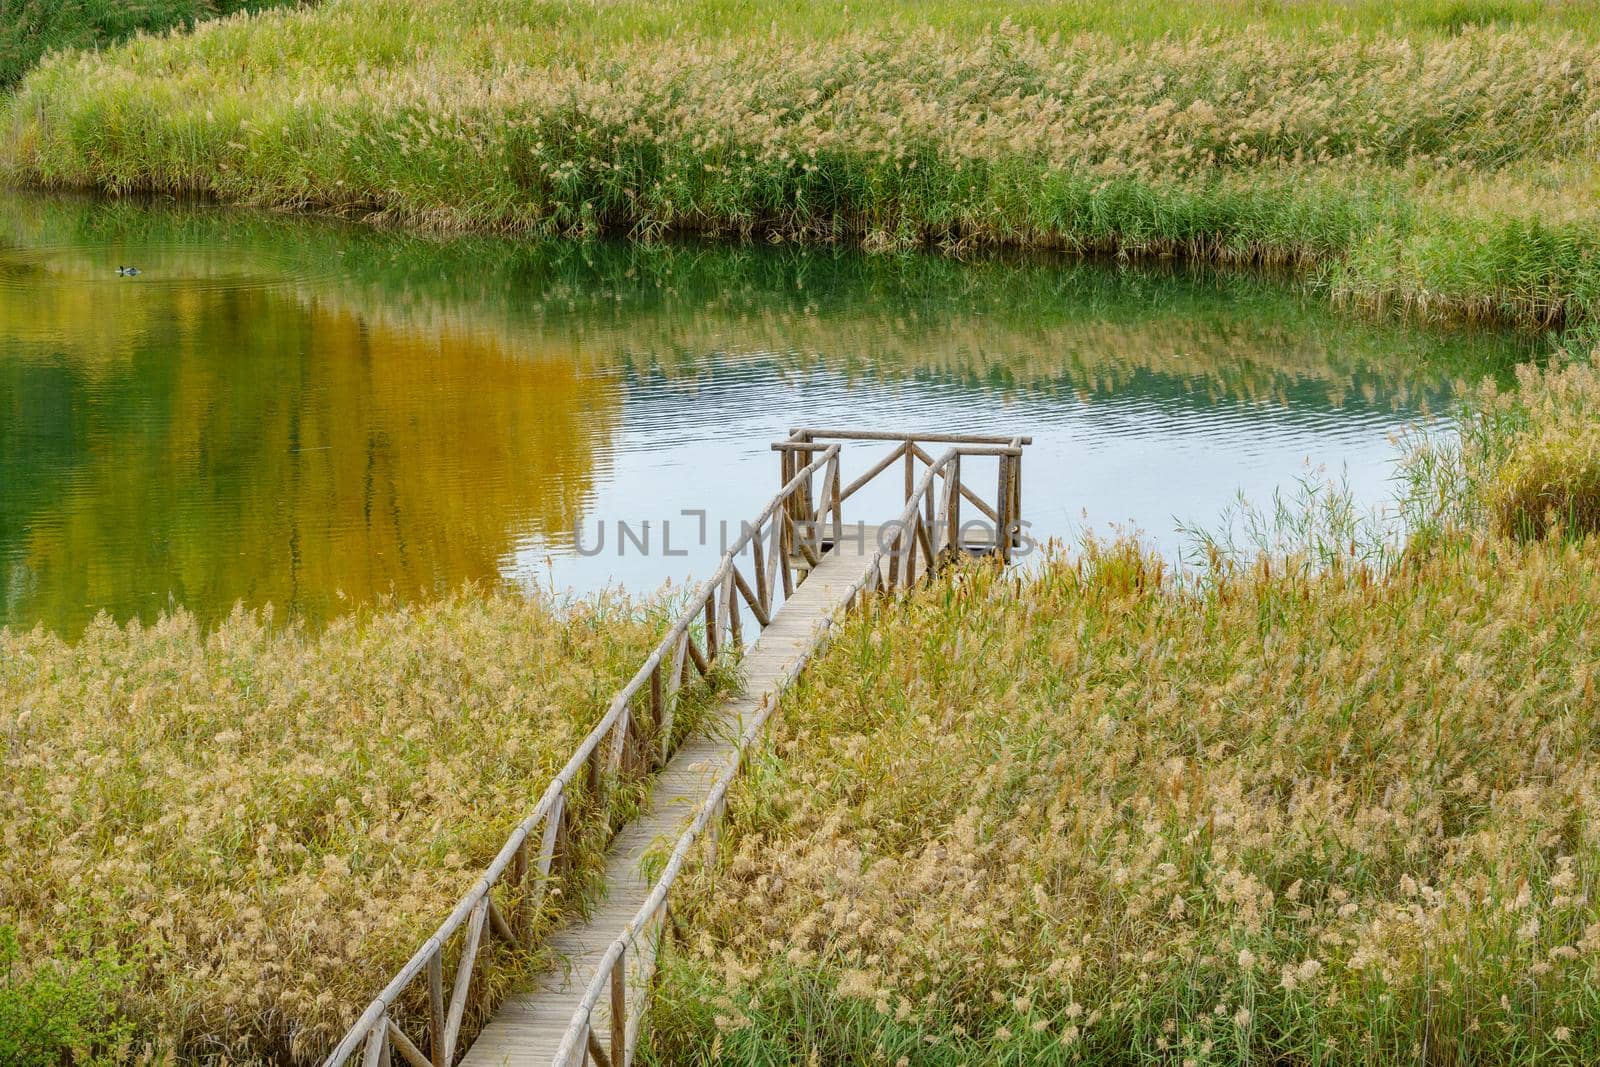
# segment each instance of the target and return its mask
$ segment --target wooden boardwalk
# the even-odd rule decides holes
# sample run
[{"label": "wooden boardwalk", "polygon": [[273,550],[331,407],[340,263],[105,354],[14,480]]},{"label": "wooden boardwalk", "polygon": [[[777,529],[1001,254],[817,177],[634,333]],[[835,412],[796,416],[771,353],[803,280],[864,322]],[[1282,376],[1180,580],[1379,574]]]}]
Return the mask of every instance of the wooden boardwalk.
[{"label": "wooden boardwalk", "polygon": [[[714,781],[736,756],[738,738],[765,702],[775,698],[820,637],[822,623],[843,607],[845,597],[868,567],[877,548],[878,527],[866,527],[858,538],[856,529],[824,554],[739,662],[745,681],[742,692],[718,703],[707,726],[678,749],[654,780],[648,810],[616,835],[605,872],[607,895],[586,920],[573,922],[553,933],[549,941],[563,966],[543,977],[532,991],[510,996],[460,1060],[463,1067],[551,1067],[587,987],[603,963],[606,952],[638,914],[653,886],[640,871],[645,854],[675,842],[709,793]],[[609,1004],[602,1003],[594,1015],[597,1029],[610,1028]]]},{"label": "wooden boardwalk", "polygon": [[[637,1048],[674,881],[714,839],[745,749],[755,740],[782,690],[804,666],[837,614],[914,587],[951,559],[964,554],[992,555],[1007,563],[1021,540],[1021,457],[1029,438],[945,433],[910,434],[800,428],[772,446],[779,456],[780,491],[741,532],[640,667],[626,683],[457,905],[379,992],[322,1061],[328,1067],[391,1067],[397,1059],[412,1067],[530,1065],[628,1067]],[[654,772],[649,808],[613,838],[606,869],[607,894],[588,919],[558,927],[546,942],[563,962],[530,990],[506,1001],[463,1057],[460,1045],[481,949],[489,938],[525,948],[528,932],[561,874],[552,864],[570,848],[573,833],[609,818],[610,782],[638,781]],[[744,691],[715,705],[704,729],[672,751],[674,708],[695,673],[708,678],[739,648]],[[882,476],[904,483],[899,516],[861,516],[858,493]],[[841,457],[845,445],[889,450],[846,485]],[[641,875],[641,861],[659,845],[669,853],[653,886]],[[994,494],[987,501],[977,487],[992,462]],[[426,1013],[402,1007],[426,991]],[[445,978],[446,953],[454,960],[453,981]]]}]

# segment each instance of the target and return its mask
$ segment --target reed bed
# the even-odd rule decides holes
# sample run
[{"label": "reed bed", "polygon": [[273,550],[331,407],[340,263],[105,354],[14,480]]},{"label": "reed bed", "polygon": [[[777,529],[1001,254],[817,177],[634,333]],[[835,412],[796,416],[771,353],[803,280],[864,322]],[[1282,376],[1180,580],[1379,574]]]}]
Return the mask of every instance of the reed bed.
[{"label": "reed bed", "polygon": [[[758,1063],[1585,1064],[1600,1058],[1600,927],[1593,901],[1600,865],[1600,758],[1595,757],[1600,543],[1579,529],[1537,538],[1451,524],[1383,569],[1290,557],[1219,560],[1201,575],[1176,575],[1135,542],[1092,542],[1021,577],[974,565],[850,621],[786,701],[780,725],[736,793],[720,859],[691,881],[655,1010],[652,1063]],[[1499,392],[1454,452],[1452,493],[1497,493],[1505,460],[1579,412],[1592,429],[1600,375],[1583,368],[1525,376],[1518,389]]]},{"label": "reed bed", "polygon": [[144,0],[133,4],[109,0],[0,0],[0,92],[12,87],[45,55],[56,50],[103,47],[142,33],[159,33],[178,28],[187,28],[204,19],[296,3],[301,0]]},{"label": "reed bed", "polygon": [[569,234],[611,231],[646,237],[677,230],[777,239],[858,241],[870,248],[1017,246],[1291,264],[1338,300],[1454,318],[1496,318],[1540,326],[1588,315],[1598,293],[1592,196],[1600,50],[1591,34],[1463,25],[1447,35],[1404,25],[1376,32],[1288,31],[1246,22],[1151,38],[1078,31],[1043,17],[958,32],[944,8],[889,30],[879,8],[831,33],[792,30],[793,21],[695,24],[681,4],[652,15],[629,3],[571,7],[562,18],[520,0],[329,0],[315,9],[209,23],[187,37],[139,40],[107,54],[55,57],[30,76],[8,108],[2,157],[12,177],[28,184],[195,194],[435,228]]},{"label": "reed bed", "polygon": [[[0,1046],[18,1064],[152,1060],[240,1064],[308,1061],[331,1045],[472,884],[645,654],[665,617],[658,606],[607,596],[563,605],[546,598],[462,593],[425,606],[359,612],[312,633],[239,611],[209,634],[181,612],[147,626],[100,621],[73,644],[41,631],[0,636],[0,1018],[19,1047]],[[579,905],[593,886],[609,822],[639,802],[636,790],[613,790],[606,813],[577,797],[577,845],[546,911]],[[512,981],[543,962],[537,949],[517,956],[498,944],[477,971],[473,1012],[491,1006]]]}]

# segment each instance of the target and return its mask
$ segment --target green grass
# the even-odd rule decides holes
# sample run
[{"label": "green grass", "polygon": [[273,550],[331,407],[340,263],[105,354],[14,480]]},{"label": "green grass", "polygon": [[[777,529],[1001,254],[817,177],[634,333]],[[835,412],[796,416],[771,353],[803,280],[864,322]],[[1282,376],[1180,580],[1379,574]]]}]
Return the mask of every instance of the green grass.
[{"label": "green grass", "polygon": [[0,0],[0,93],[14,86],[46,53],[69,49],[93,49],[115,44],[142,32],[156,34],[176,29],[187,30],[201,20],[239,12],[293,4],[300,0]]},{"label": "green grass", "polygon": [[1592,7],[1562,4],[1027,4],[997,18],[986,5],[706,3],[539,4],[518,0],[330,0],[319,7],[206,25],[187,37],[138,41],[103,55],[50,60],[23,84],[4,117],[0,165],[23,184],[199,195],[439,229],[555,234],[703,232],[756,239],[859,242],[874,250],[1011,246],[1288,264],[1330,298],[1367,307],[1401,306],[1431,317],[1506,320],[1541,327],[1589,317],[1600,304],[1595,112],[1600,109],[1600,49]]},{"label": "green grass", "polygon": [[117,1004],[132,973],[112,952],[76,946],[72,959],[33,961],[24,970],[15,929],[0,924],[0,1061],[11,1067],[57,1067],[65,1061],[90,1067],[118,1062],[117,1050],[128,1048],[133,1029],[118,1013]]}]

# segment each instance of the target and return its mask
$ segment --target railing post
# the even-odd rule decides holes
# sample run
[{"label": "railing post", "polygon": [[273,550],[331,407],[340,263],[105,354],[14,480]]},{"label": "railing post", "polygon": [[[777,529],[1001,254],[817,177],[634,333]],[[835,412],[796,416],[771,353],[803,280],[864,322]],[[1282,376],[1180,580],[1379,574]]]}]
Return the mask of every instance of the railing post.
[{"label": "railing post", "polygon": [[962,550],[960,540],[961,468],[961,455],[956,452],[947,471],[948,482],[946,487],[947,511],[947,527],[946,536],[948,551],[958,555]]},{"label": "railing post", "polygon": [[751,540],[752,556],[752,563],[755,573],[755,584],[756,594],[762,610],[770,618],[772,611],[770,594],[768,586],[765,562],[765,551],[762,534],[758,525]]},{"label": "railing post", "polygon": [[899,587],[899,573],[901,565],[900,552],[903,541],[903,530],[896,530],[889,553],[889,564],[887,574],[887,589],[891,594]]},{"label": "railing post", "polygon": [[449,1067],[445,1045],[445,1033],[446,1018],[443,991],[442,964],[443,946],[438,946],[434,951],[427,962],[427,977],[429,992],[429,1027],[431,1059],[434,1067]]},{"label": "railing post", "polygon": [[1011,547],[1021,547],[1021,502],[1022,498],[1021,479],[1021,471],[1022,457],[1019,444],[1019,450],[1013,458],[1011,483],[1012,489],[1012,499],[1011,520],[1015,527],[1015,536],[1011,541]]},{"label": "railing post", "polygon": [[[797,453],[787,449],[783,449],[779,451],[780,459],[780,491],[786,486],[793,477],[794,468],[794,461]],[[793,511],[792,501],[787,499],[782,502],[783,510],[793,516]]]},{"label": "railing post", "polygon": [[662,675],[662,664],[658,664],[651,675],[649,698],[650,717],[653,738],[659,738],[665,711],[664,705],[665,697]]},{"label": "railing post", "polygon": [[467,1007],[474,967],[480,946],[488,909],[487,891],[471,911],[457,968],[446,1019],[444,1046],[446,1062],[453,1060]]},{"label": "railing post", "polygon": [[716,610],[717,596],[715,586],[708,591],[704,612],[706,643],[707,647],[706,658],[708,665],[716,659],[718,648],[718,619]]},{"label": "railing post", "polygon": [[[530,846],[528,838],[524,836],[515,853],[511,875],[511,884],[519,891],[519,900],[525,900],[524,888],[528,869],[528,857]],[[521,906],[519,902],[519,912]]]},{"label": "railing post", "polygon": [[388,1032],[389,1021],[387,1015],[382,1015],[370,1031],[365,1047],[362,1061],[363,1067],[390,1067]]},{"label": "railing post", "polygon": [[835,550],[839,551],[842,545],[843,535],[842,491],[840,453],[836,450],[830,463],[833,525],[833,538]]},{"label": "railing post", "polygon": [[611,1056],[614,1067],[623,1067],[627,1062],[626,1039],[627,1021],[626,988],[626,950],[618,953],[612,969],[610,993],[611,1011]]},{"label": "railing post", "polygon": [[920,519],[917,508],[909,509],[912,519],[907,531],[906,557],[904,562],[905,568],[905,584],[908,588],[914,584],[916,579],[917,529]]},{"label": "railing post", "polygon": [[[814,471],[805,477],[801,486],[801,502],[808,531],[808,536],[814,543],[816,538],[815,529],[816,516],[815,491],[816,472]],[[815,457],[815,449],[807,449],[801,455],[803,469],[811,464]]]},{"label": "railing post", "polygon": [[904,494],[903,503],[909,503],[913,495],[915,483],[915,455],[912,442],[908,440],[905,445],[904,478]]},{"label": "railing post", "polygon": [[999,456],[999,470],[996,503],[997,527],[995,541],[995,549],[1002,562],[1009,562],[1010,552],[1011,493],[1010,482],[1010,456],[1003,455]]}]

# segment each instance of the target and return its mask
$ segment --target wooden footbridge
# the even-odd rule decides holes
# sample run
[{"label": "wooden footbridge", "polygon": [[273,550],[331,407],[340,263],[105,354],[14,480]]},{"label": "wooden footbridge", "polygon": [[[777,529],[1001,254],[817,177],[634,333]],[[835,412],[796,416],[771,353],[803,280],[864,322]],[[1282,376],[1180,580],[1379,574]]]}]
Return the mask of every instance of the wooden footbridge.
[{"label": "wooden footbridge", "polygon": [[[626,1067],[634,1057],[674,883],[697,850],[714,851],[718,825],[743,756],[775,708],[778,697],[825,641],[837,617],[870,596],[907,589],[958,554],[996,555],[1007,562],[1021,538],[1021,455],[1031,438],[798,429],[778,444],[781,489],[720,559],[717,567],[458,905],[371,1003],[323,1063],[343,1067],[359,1054],[362,1067],[392,1067],[397,1059],[411,1067],[570,1067]],[[505,998],[463,1053],[461,1037],[469,1018],[489,1008],[474,1001],[474,973],[491,939],[522,949],[541,943],[561,961],[528,991]],[[603,898],[582,918],[565,913],[552,890],[570,873],[569,856],[585,834],[609,837]],[[675,746],[674,711],[695,676],[709,677],[723,660],[735,661],[744,678],[743,690],[716,703],[706,724]],[[846,504],[897,466],[904,475],[899,514],[846,519]],[[649,798],[634,821],[617,827],[617,786],[649,779]],[[841,476],[845,449],[883,452],[847,485]],[[646,875],[647,853],[671,850],[654,879]],[[994,487],[992,499],[975,487],[982,481]]]}]

